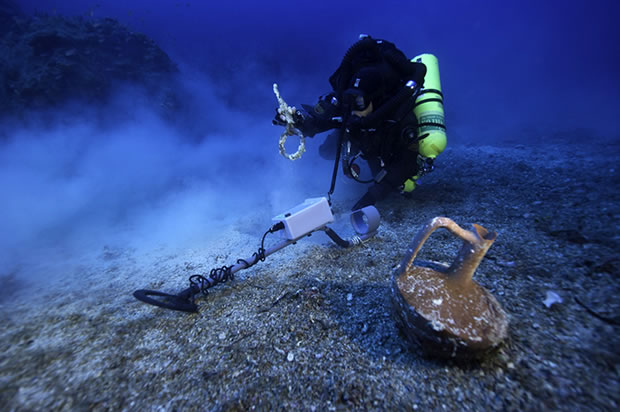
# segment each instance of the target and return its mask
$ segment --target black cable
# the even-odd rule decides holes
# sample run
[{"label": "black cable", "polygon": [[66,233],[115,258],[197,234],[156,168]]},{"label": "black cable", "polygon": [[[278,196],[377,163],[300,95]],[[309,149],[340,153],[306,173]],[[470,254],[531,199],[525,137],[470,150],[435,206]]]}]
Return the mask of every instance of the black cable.
[{"label": "black cable", "polygon": [[[336,156],[333,169],[330,188],[328,192],[328,202],[331,207],[332,203],[331,200],[331,196],[335,189],[336,180],[338,171],[338,166],[340,161],[342,146],[346,132],[346,121],[343,117],[343,124],[340,131],[340,134],[337,146]],[[348,116],[345,117],[348,119]]]},{"label": "black cable", "polygon": [[335,232],[330,228],[329,227],[325,227],[324,232],[339,246],[345,248],[347,248],[351,246],[350,242],[344,239],[343,239]]},{"label": "black cable", "polygon": [[[208,295],[208,289],[220,283],[224,283],[230,280],[234,280],[234,274],[232,271],[233,265],[227,266],[225,265],[221,267],[212,269],[207,276],[196,274],[189,277],[190,288],[199,291],[204,295]],[[282,222],[278,222],[267,231],[266,231],[262,237],[260,246],[257,252],[253,253],[254,262],[251,264],[244,259],[238,259],[236,264],[244,263],[246,269],[254,265],[260,261],[265,261],[266,258],[264,244],[266,236],[271,233],[284,229],[284,225]],[[192,304],[193,302],[193,294],[192,296]]]}]

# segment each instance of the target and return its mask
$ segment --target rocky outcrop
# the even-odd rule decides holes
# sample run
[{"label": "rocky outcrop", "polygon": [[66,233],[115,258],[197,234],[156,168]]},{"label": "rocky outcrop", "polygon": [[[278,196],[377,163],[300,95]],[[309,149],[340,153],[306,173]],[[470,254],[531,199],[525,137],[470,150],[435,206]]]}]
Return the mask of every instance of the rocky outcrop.
[{"label": "rocky outcrop", "polygon": [[102,101],[121,83],[139,84],[162,101],[169,99],[172,76],[178,69],[167,55],[147,36],[132,31],[113,19],[87,20],[81,17],[69,17],[41,15],[27,17],[16,15],[17,9],[10,7],[10,2],[4,1],[0,4],[0,18],[8,23],[0,25],[7,28],[4,33],[0,32],[0,113],[20,112],[26,109],[55,106],[70,100],[78,99],[90,102]]},{"label": "rocky outcrop", "polygon": [[21,16],[22,13],[18,6],[11,0],[0,0],[0,37],[13,29],[15,24],[14,17]]}]

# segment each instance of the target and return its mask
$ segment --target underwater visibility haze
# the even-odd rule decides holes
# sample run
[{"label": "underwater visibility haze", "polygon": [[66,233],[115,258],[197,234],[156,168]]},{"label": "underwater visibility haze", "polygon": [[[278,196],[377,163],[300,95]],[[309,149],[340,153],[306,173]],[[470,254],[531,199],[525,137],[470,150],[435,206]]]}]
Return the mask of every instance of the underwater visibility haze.
[{"label": "underwater visibility haze", "polygon": [[[216,409],[339,407],[350,409],[439,407],[443,395],[449,404],[474,409],[587,407],[590,401],[601,410],[617,408],[619,355],[612,346],[617,329],[617,282],[620,271],[620,190],[619,165],[620,51],[618,47],[620,3],[613,1],[490,1],[262,1],[210,2],[169,0],[103,1],[0,0],[0,281],[0,310],[7,325],[1,349],[14,351],[0,360],[0,409],[134,409],[121,395],[145,408],[195,408],[200,398]],[[180,334],[166,335],[183,315],[138,303],[130,293],[140,287],[175,291],[187,286],[187,275],[249,257],[272,222],[271,218],[309,198],[327,196],[334,163],[318,152],[327,132],[306,140],[307,153],[293,163],[278,154],[278,140],[283,128],[271,124],[278,104],[272,90],[275,82],[288,105],[313,104],[330,90],[329,78],[361,33],[392,42],[410,58],[427,52],[437,56],[445,107],[447,148],[412,195],[393,194],[376,204],[383,220],[378,237],[352,252],[339,250],[321,234],[303,240],[241,276],[251,290],[215,287],[207,299],[211,305],[183,327],[208,329],[188,341]],[[421,224],[440,213],[463,224],[478,223],[498,231],[498,239],[481,266],[481,283],[493,291],[511,314],[512,339],[499,357],[470,369],[450,365],[449,377],[443,375],[443,364],[428,362],[408,348],[388,315],[390,273]],[[106,353],[102,376],[85,371],[98,367],[42,338],[48,318],[33,316],[28,330],[18,323],[20,305],[33,300],[34,313],[45,313],[42,299],[60,311],[75,345],[88,347],[85,353],[131,340],[127,318],[163,342],[172,338],[175,356],[156,344],[140,341],[123,362],[110,366]],[[347,232],[348,210],[368,189],[339,173],[333,198],[337,229]],[[112,382],[131,373],[139,384],[162,378],[181,380],[170,393],[156,382],[145,398],[129,395],[137,390],[125,381],[105,400],[94,381]],[[230,360],[211,356],[195,376],[189,372],[201,338],[213,352],[232,352]],[[547,320],[535,320],[547,290],[566,295]],[[11,363],[10,357],[36,359],[27,365],[44,371],[38,385]],[[582,365],[584,387],[546,363]],[[522,348],[548,346],[546,327],[567,338],[543,356]],[[72,367],[87,369],[69,385],[70,398],[55,390]],[[299,313],[310,313],[305,326],[287,326],[271,318],[248,320],[280,309],[283,323],[297,325]],[[570,299],[569,292],[581,296],[587,285],[608,299]],[[262,323],[276,332],[255,338],[257,347],[251,347],[246,329],[258,334]],[[82,331],[93,318],[100,319],[101,336]],[[436,391],[433,382],[463,389],[463,394]],[[515,252],[530,234],[537,231],[529,252]],[[208,313],[216,313],[238,329],[227,329]],[[317,349],[302,355],[304,341],[313,342]],[[522,293],[510,300],[510,279]],[[350,379],[321,375],[332,368]],[[52,395],[46,400],[32,394],[45,388]],[[299,138],[290,136],[287,151],[294,151]],[[294,375],[308,373],[307,383],[296,382]],[[290,387],[308,385],[310,396]],[[367,388],[380,379],[382,393]],[[490,269],[506,282],[498,287]],[[579,360],[566,355],[564,351],[580,352]],[[598,350],[582,349],[572,338]],[[277,357],[291,369],[281,372]],[[329,341],[342,345],[328,353]],[[245,302],[254,308],[235,312]],[[525,293],[540,287],[542,296]],[[233,386],[229,399],[223,382]],[[202,395],[197,384],[215,395]]]},{"label": "underwater visibility haze", "polygon": [[[544,138],[562,143],[563,139],[583,139],[590,136],[618,139],[615,114],[620,104],[620,58],[617,48],[618,29],[612,19],[619,6],[612,1],[526,2],[459,1],[425,2],[309,2],[293,3],[285,1],[218,3],[171,1],[96,2],[23,0],[13,3],[27,16],[37,13],[94,21],[109,17],[153,39],[179,68],[178,76],[193,96],[184,98],[186,114],[176,114],[183,127],[175,130],[157,118],[151,105],[128,90],[118,91],[112,104],[90,107],[54,103],[53,125],[37,122],[37,114],[22,113],[19,121],[5,120],[2,129],[2,178],[4,194],[1,219],[3,249],[12,251],[2,258],[5,272],[45,243],[58,244],[71,240],[80,244],[123,231],[113,225],[139,226],[146,236],[174,243],[209,231],[211,216],[236,216],[259,206],[270,193],[285,192],[290,205],[328,190],[330,162],[306,159],[293,166],[276,156],[279,130],[269,125],[277,103],[270,88],[277,81],[288,104],[314,104],[319,95],[329,92],[328,78],[338,65],[345,51],[362,33],[392,41],[410,57],[427,51],[438,57],[445,102],[448,142],[473,145],[509,142],[532,145]],[[283,168],[300,180],[292,183],[278,180]],[[108,119],[103,131],[94,117]],[[318,137],[307,146],[316,151]],[[102,71],[115,62],[102,62]],[[278,203],[272,213],[287,205]],[[307,166],[319,175],[303,171]]]}]

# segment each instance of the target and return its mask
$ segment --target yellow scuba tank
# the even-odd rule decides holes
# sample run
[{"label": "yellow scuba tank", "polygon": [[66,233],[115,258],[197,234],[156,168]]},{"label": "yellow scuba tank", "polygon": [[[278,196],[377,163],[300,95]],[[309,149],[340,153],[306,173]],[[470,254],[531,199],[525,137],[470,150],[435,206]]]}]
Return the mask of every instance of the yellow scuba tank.
[{"label": "yellow scuba tank", "polygon": [[412,61],[424,63],[427,69],[424,81],[424,86],[416,100],[414,112],[418,121],[418,136],[422,136],[428,133],[428,136],[419,141],[419,153],[425,157],[434,158],[440,154],[446,147],[446,131],[444,118],[443,97],[441,89],[440,78],[437,58],[431,54],[422,54],[413,58]]},{"label": "yellow scuba tank", "polygon": [[[414,110],[418,123],[417,135],[421,136],[428,135],[418,142],[418,152],[422,157],[434,159],[445,149],[447,143],[444,117],[443,96],[441,89],[440,78],[437,59],[434,55],[426,53],[415,57],[410,61],[424,63],[427,69],[424,81],[424,86],[421,91],[416,100]],[[414,176],[406,181],[404,185],[404,191],[409,192],[415,189],[416,183],[418,176]]]}]

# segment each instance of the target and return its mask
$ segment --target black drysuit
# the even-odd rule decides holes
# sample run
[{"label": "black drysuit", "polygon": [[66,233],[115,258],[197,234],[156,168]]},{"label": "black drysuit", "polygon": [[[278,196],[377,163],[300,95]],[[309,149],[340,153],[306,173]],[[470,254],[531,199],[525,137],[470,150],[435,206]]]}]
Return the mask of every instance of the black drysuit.
[{"label": "black drysuit", "polygon": [[[417,122],[413,110],[417,93],[423,84],[426,68],[424,64],[412,62],[390,42],[366,37],[350,47],[337,71],[329,78],[334,91],[321,97],[315,106],[302,105],[304,112],[296,127],[307,137],[332,129],[337,129],[344,134],[344,141],[349,142],[356,152],[361,150],[361,157],[367,161],[373,173],[374,181],[366,194],[354,205],[353,210],[372,204],[385,197],[388,193],[401,187],[406,180],[418,173],[418,149]],[[365,116],[353,115],[352,110],[362,110],[354,107],[352,100],[357,96],[362,96],[361,102],[372,103],[372,110]],[[333,147],[335,153],[340,132],[328,136],[322,148]]]}]

